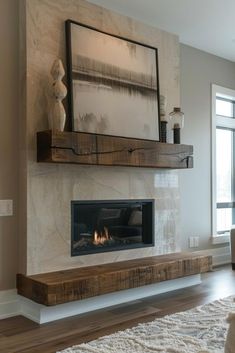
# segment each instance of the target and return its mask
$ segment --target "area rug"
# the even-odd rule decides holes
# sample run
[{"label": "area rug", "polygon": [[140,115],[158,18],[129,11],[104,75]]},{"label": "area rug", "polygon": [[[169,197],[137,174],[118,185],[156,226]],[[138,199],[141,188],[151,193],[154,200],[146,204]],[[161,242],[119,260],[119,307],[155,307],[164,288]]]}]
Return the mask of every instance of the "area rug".
[{"label": "area rug", "polygon": [[226,318],[229,312],[235,311],[235,305],[233,297],[228,297],[187,311],[178,313],[158,319],[148,323],[140,324],[133,328],[118,332],[109,336],[105,336],[93,341],[66,349],[58,353],[155,353],[197,353],[204,350],[214,353],[223,353],[228,326],[226,322]]}]

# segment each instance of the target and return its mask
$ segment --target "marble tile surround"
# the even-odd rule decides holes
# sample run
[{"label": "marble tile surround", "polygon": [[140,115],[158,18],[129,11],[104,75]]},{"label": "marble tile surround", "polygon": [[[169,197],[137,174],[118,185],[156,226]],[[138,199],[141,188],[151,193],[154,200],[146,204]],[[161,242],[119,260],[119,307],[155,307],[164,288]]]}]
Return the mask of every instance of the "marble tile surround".
[{"label": "marble tile surround", "polygon": [[[125,168],[62,166],[44,166],[33,164],[31,168],[31,176],[29,184],[29,194],[28,201],[30,205],[28,228],[28,259],[30,266],[30,273],[53,271],[68,268],[91,265],[124,260],[173,252],[177,249],[179,234],[179,201],[178,174],[174,171],[159,171]],[[76,200],[130,199],[130,198],[155,199],[155,238],[156,246],[150,248],[111,252],[110,253],[70,257],[71,216],[70,201]]]},{"label": "marble tile surround", "polygon": [[[47,118],[47,92],[49,73],[51,65],[56,57],[61,57],[65,63],[65,52],[64,21],[69,18],[102,29],[102,30],[158,47],[159,53],[160,91],[167,96],[167,111],[171,110],[173,106],[179,106],[179,46],[177,37],[165,32],[111,12],[82,0],[25,0],[24,4],[26,15],[25,31],[26,59],[26,105],[25,122],[27,127],[26,136],[27,151],[26,155],[27,201],[27,214],[25,220],[27,232],[23,236],[27,236],[26,274],[32,274],[105,263],[178,251],[180,225],[178,171],[172,171],[136,168],[112,167],[100,167],[69,165],[49,165],[36,163],[36,131],[48,129]],[[70,201],[74,200],[126,199],[147,198],[155,199],[155,228],[156,246],[151,248],[126,250],[100,254],[70,257],[71,216]]]}]

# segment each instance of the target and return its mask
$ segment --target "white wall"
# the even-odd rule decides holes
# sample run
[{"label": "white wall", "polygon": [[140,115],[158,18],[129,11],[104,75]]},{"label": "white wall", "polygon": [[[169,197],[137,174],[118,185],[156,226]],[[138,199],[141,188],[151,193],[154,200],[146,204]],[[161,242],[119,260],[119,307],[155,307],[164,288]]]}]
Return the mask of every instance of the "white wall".
[{"label": "white wall", "polygon": [[186,170],[180,171],[181,209],[181,245],[182,249],[188,249],[188,237],[193,236],[200,236],[200,248],[205,249],[213,247],[210,240],[211,232],[211,131],[211,85],[212,83],[229,88],[235,89],[235,63],[226,60],[185,45],[181,45],[181,57],[180,61],[181,83],[181,105],[182,109],[185,113],[185,127],[182,131],[182,143],[191,144],[194,146],[194,168],[191,170]]}]

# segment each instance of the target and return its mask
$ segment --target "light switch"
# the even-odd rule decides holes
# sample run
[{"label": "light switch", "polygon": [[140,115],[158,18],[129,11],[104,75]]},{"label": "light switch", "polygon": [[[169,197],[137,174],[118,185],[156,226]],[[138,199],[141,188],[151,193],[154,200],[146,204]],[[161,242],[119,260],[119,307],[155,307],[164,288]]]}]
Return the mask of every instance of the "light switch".
[{"label": "light switch", "polygon": [[13,214],[13,200],[0,200],[0,217],[7,216],[12,216]]}]

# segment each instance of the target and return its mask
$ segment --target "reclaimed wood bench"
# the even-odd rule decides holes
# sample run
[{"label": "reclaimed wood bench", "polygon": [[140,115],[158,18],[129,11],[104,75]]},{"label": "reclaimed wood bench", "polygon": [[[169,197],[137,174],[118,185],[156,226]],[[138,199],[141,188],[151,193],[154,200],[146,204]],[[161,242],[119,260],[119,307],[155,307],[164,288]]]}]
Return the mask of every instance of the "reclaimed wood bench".
[{"label": "reclaimed wood bench", "polygon": [[196,253],[178,253],[137,259],[94,266],[84,267],[73,269],[48,273],[27,276],[22,274],[17,274],[17,286],[18,294],[38,303],[50,306],[93,297],[128,289],[135,288],[151,284],[206,272],[210,271],[212,267],[212,257],[203,255]]}]

